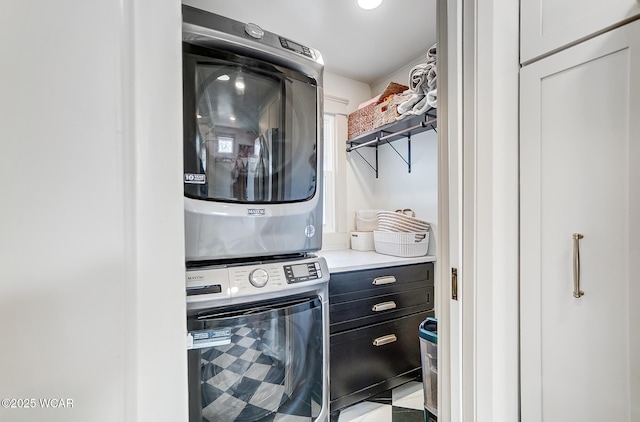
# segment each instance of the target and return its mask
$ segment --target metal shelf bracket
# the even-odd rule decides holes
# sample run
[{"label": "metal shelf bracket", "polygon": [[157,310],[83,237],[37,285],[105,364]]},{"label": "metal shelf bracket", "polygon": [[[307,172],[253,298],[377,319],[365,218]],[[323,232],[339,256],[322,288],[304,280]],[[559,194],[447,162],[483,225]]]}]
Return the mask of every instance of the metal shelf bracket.
[{"label": "metal shelf bracket", "polygon": [[[355,151],[374,171],[377,179],[379,177],[378,162],[378,146],[382,143],[388,144],[407,165],[408,173],[411,173],[412,166],[411,159],[411,138],[413,131],[418,130],[422,132],[426,127],[437,132],[435,126],[437,122],[437,118],[433,118],[396,132],[390,132],[380,131],[374,138],[362,143],[355,144],[348,141],[347,152]],[[369,162],[358,150],[358,149],[366,146],[375,147],[375,165]],[[401,153],[393,146],[392,142],[398,139],[403,137],[407,139],[407,158],[405,159]]]},{"label": "metal shelf bracket", "polygon": [[[353,149],[365,162],[366,163],[373,169],[375,173],[375,177],[378,178],[379,174],[378,169],[378,145],[375,145],[375,166],[371,164],[367,158],[362,155],[357,149]],[[347,148],[348,153],[349,152],[349,148]]]},{"label": "metal shelf bracket", "polygon": [[405,159],[402,155],[393,145],[393,144],[386,140],[385,141],[407,165],[408,169],[408,173],[411,173],[411,136],[410,132],[407,136],[407,159]]}]

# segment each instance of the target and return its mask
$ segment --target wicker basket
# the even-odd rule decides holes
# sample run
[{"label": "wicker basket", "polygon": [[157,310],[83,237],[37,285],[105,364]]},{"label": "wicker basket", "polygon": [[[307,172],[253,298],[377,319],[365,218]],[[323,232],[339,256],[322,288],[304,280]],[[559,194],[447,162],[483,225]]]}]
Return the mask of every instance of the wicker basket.
[{"label": "wicker basket", "polygon": [[374,112],[374,119],[373,123],[374,129],[396,121],[399,116],[397,109],[398,105],[406,101],[408,97],[399,93],[386,100],[376,106]]},{"label": "wicker basket", "polygon": [[429,242],[429,232],[413,233],[401,233],[374,231],[374,245],[376,253],[401,257],[417,257],[426,255],[428,250]]},{"label": "wicker basket", "polygon": [[394,82],[390,82],[385,88],[381,94],[376,104],[379,104],[387,100],[389,96],[401,93],[409,89],[408,86]]},{"label": "wicker basket", "polygon": [[348,138],[351,139],[374,129],[375,112],[378,105],[388,99],[395,94],[406,91],[408,87],[404,85],[393,82],[390,82],[380,95],[378,101],[368,105],[355,111],[348,116]]},{"label": "wicker basket", "polygon": [[373,232],[361,232],[355,231],[351,233],[351,249],[361,251],[374,251],[374,239]]},{"label": "wicker basket", "polygon": [[374,121],[374,115],[377,104],[373,103],[355,111],[348,115],[348,138],[351,139],[374,129],[373,123]]}]

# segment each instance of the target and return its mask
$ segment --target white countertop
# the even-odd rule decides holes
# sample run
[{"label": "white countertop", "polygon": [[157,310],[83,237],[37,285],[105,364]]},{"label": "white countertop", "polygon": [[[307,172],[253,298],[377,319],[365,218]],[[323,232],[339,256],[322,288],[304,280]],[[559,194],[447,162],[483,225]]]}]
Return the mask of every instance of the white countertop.
[{"label": "white countertop", "polygon": [[322,250],[316,253],[325,258],[327,262],[330,273],[337,273],[349,271],[396,266],[436,261],[436,257],[427,255],[419,257],[406,258],[380,254],[373,251],[358,251],[349,249],[343,250]]}]

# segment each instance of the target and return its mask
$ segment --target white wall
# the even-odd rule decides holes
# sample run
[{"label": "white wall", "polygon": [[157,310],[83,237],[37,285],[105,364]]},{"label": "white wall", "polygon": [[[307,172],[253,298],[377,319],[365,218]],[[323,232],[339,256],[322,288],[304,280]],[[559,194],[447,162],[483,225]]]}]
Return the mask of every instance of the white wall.
[{"label": "white wall", "polygon": [[371,87],[366,83],[344,77],[328,72],[324,72],[324,84],[323,88],[326,95],[330,95],[342,98],[348,100],[347,109],[347,113],[351,113],[358,109],[359,104],[369,100],[372,96]]},{"label": "white wall", "polygon": [[389,82],[394,82],[409,86],[409,78],[412,68],[417,65],[425,62],[427,57],[426,52],[428,47],[425,47],[425,54],[417,58],[401,67],[392,74],[384,78],[379,81],[373,83],[371,91],[374,96],[379,94],[383,92]]},{"label": "white wall", "polygon": [[[7,421],[186,421],[186,374],[181,162],[180,3],[157,3],[149,0],[88,2],[69,0],[50,2],[27,0],[18,2],[3,2],[0,8],[0,49],[3,53],[0,105],[2,150],[0,157],[2,204],[0,208],[0,350],[0,398],[36,399],[36,409],[0,407],[0,420]],[[72,399],[72,408],[44,409],[37,399]]]}]

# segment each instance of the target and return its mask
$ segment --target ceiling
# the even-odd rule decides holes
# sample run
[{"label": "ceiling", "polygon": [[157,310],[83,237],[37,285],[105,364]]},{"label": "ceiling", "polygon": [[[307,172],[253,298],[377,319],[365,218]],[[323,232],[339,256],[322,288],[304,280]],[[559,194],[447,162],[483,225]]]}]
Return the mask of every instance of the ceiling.
[{"label": "ceiling", "polygon": [[370,84],[378,82],[404,66],[426,55],[426,51],[436,41],[436,0],[384,0],[380,7],[369,11],[360,9],[354,0],[183,0],[184,4],[207,10],[246,23],[254,23],[266,30],[319,50],[324,57],[325,71]]}]

